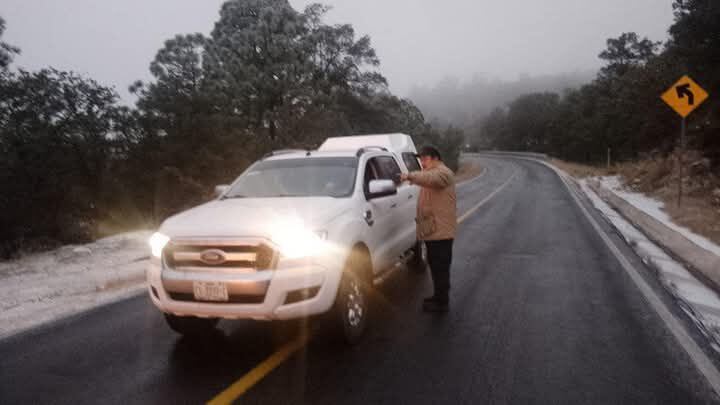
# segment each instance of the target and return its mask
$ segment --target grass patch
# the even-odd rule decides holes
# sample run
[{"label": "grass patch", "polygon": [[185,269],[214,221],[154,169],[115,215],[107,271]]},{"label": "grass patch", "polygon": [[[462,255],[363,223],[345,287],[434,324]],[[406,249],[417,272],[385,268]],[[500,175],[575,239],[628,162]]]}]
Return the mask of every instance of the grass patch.
[{"label": "grass patch", "polygon": [[569,162],[552,158],[554,159],[550,159],[550,163],[576,178],[580,179],[588,177],[607,176],[615,173],[604,167],[593,166]]}]

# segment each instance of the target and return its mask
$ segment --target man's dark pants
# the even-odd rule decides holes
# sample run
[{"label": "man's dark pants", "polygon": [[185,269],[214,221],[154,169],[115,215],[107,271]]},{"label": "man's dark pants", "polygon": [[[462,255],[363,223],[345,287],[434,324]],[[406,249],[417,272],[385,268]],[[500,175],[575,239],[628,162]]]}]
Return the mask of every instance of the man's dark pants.
[{"label": "man's dark pants", "polygon": [[427,252],[428,263],[430,268],[434,285],[434,297],[437,302],[443,303],[447,303],[449,299],[450,279],[450,269],[452,258],[453,239],[443,240],[425,241]]}]

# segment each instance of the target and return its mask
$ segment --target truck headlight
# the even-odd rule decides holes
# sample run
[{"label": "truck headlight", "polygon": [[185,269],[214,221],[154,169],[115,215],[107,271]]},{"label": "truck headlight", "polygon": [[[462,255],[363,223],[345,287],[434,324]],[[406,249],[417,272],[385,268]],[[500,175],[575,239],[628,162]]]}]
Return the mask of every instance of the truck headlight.
[{"label": "truck headlight", "polygon": [[316,256],[321,254],[327,250],[327,232],[323,231],[314,232],[302,227],[290,227],[276,231],[271,240],[277,244],[282,256],[286,258],[293,259]]},{"label": "truck headlight", "polygon": [[151,248],[151,252],[154,257],[159,258],[161,257],[163,248],[165,247],[170,240],[171,239],[167,236],[156,231],[149,239],[149,244]]}]

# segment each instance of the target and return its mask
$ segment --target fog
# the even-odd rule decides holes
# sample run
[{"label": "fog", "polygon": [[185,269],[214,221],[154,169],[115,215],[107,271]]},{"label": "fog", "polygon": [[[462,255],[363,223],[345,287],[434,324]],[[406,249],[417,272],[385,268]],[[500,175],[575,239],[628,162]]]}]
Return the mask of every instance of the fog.
[{"label": "fog", "polygon": [[518,97],[528,93],[549,91],[561,94],[567,89],[576,88],[593,80],[596,74],[595,70],[581,71],[548,75],[524,75],[514,80],[492,79],[484,75],[477,75],[469,80],[461,80],[456,77],[448,77],[430,86],[418,86],[411,89],[409,97],[423,112],[426,119],[438,127],[454,126],[466,130],[471,130],[479,124],[482,119],[496,107],[506,105]]},{"label": "fog", "polygon": [[[327,16],[328,23],[351,23],[360,35],[369,34],[381,60],[381,72],[388,78],[391,90],[401,96],[421,95],[423,88],[430,89],[443,80],[457,80],[460,88],[475,78],[515,81],[524,76],[544,76],[557,74],[584,75],[601,67],[597,55],[605,46],[605,40],[626,31],[635,31],[654,40],[665,40],[667,28],[672,20],[671,0],[611,0],[601,1],[553,0],[519,0],[502,2],[485,0],[450,0],[442,2],[425,0],[331,0],[324,2],[334,7]],[[16,66],[32,69],[48,66],[82,72],[104,84],[114,86],[127,103],[133,102],[126,87],[136,79],[149,79],[148,65],[164,41],[178,33],[202,32],[209,34],[223,0],[127,0],[116,2],[89,0],[3,0],[0,13],[7,21],[6,41],[22,48],[22,55],[16,58]],[[295,9],[301,9],[313,1],[290,0]]]}]

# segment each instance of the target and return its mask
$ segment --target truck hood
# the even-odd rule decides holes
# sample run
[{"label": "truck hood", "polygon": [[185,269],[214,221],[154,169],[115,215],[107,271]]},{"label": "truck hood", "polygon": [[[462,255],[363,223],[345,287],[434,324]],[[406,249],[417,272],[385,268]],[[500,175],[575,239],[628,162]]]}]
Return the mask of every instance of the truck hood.
[{"label": "truck hood", "polygon": [[323,230],[324,226],[351,208],[351,199],[338,199],[330,197],[288,197],[286,198],[246,198],[217,200],[192,208],[167,219],[158,230],[171,238],[188,237],[196,238],[231,237],[263,237],[270,238],[275,230],[287,223],[301,223],[310,230]]}]

